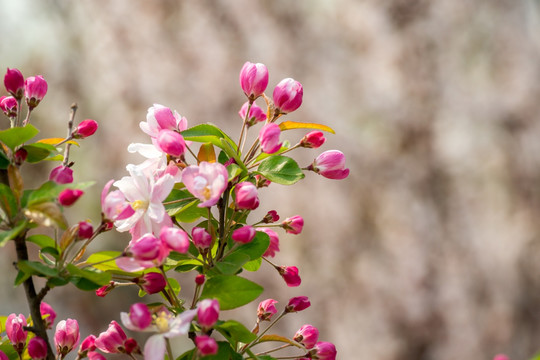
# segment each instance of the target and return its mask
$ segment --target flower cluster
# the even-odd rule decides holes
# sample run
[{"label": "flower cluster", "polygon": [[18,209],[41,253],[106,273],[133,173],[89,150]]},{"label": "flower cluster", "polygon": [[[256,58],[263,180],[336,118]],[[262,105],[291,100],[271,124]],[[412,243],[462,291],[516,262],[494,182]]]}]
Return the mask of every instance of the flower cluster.
[{"label": "flower cluster", "polygon": [[[8,151],[5,157],[16,171],[23,163],[44,160],[60,160],[61,164],[52,169],[44,186],[28,192],[16,208],[2,208],[7,226],[22,218],[21,227],[41,225],[61,229],[59,239],[44,235],[32,241],[42,248],[40,255],[44,262],[38,265],[19,258],[19,268],[27,282],[36,274],[49,279],[43,294],[50,290],[49,284],[59,286],[71,283],[83,290],[94,290],[97,296],[104,297],[119,286],[138,286],[141,295],[160,294],[163,300],[149,305],[142,302],[131,305],[129,311],[120,315],[123,326],[129,330],[152,333],[141,350],[134,338],[128,337],[120,324],[112,319],[107,329],[99,334],[87,336],[78,348],[77,358],[103,359],[105,354],[125,354],[133,358],[142,354],[147,359],[175,358],[169,343],[170,338],[186,335],[193,341],[194,348],[186,352],[183,358],[198,358],[219,353],[225,357],[253,357],[256,346],[269,340],[265,335],[283,316],[307,309],[311,303],[306,296],[292,297],[277,317],[276,299],[268,299],[259,304],[255,329],[250,331],[237,321],[220,319],[221,311],[240,307],[254,301],[263,291],[263,287],[241,276],[246,271],[257,271],[264,265],[281,276],[287,286],[298,287],[301,283],[298,266],[274,264],[280,250],[280,231],[293,235],[302,234],[305,220],[300,214],[281,218],[277,210],[269,209],[264,217],[254,219],[251,212],[262,207],[260,192],[275,188],[274,184],[293,185],[311,171],[330,179],[345,179],[349,174],[343,153],[336,149],[323,152],[303,167],[287,154],[297,149],[318,149],[326,142],[323,131],[334,132],[326,125],[281,120],[301,107],[304,87],[291,77],[279,81],[269,97],[266,93],[270,75],[264,64],[246,62],[240,72],[239,81],[246,98],[238,113],[242,119],[240,135],[236,142],[218,127],[209,123],[189,127],[187,119],[171,108],[157,104],[150,107],[139,128],[149,137],[147,143],[131,143],[127,150],[143,157],[140,163],[126,165],[127,175],[118,180],[110,180],[101,191],[101,222],[95,228],[88,219],[69,226],[62,213],[84,195],[84,186],[74,184],[74,163],[69,161],[70,145],[95,133],[98,122],[88,119],[74,125],[75,106],[68,121],[68,137],[41,140],[34,144],[24,144],[36,134],[29,122],[31,113],[46,93],[47,84],[41,75],[24,79],[20,71],[9,68],[5,78],[6,88],[11,95],[0,100],[0,106],[11,122],[11,127],[27,133],[15,142],[10,142],[0,133],[0,140]],[[6,325],[6,332],[16,352],[21,354],[27,349],[31,359],[50,359],[48,340],[44,331],[27,341],[27,319],[22,315],[11,314]],[[299,359],[336,359],[336,350],[334,344],[318,341],[319,331],[314,325],[305,324],[285,343],[300,350]],[[72,318],[57,322],[54,338],[56,357],[62,359],[77,347],[80,339],[78,322]],[[121,252],[106,251],[95,253],[82,260],[90,243],[102,233],[113,229],[130,234],[130,241]],[[49,304],[41,302],[39,318],[32,317],[45,328],[52,328],[57,315]],[[192,295],[184,296],[175,274],[195,272],[195,289]],[[309,129],[293,146],[285,131],[293,129]],[[20,123],[20,107],[24,96],[28,109],[26,119]],[[9,183],[5,186],[16,200],[20,190]],[[15,232],[11,239],[24,242],[25,232]],[[270,352],[281,350],[283,346],[260,354],[271,360]],[[215,333],[222,334],[226,341],[217,340]],[[267,321],[268,325],[263,331],[260,326]],[[256,134],[248,136],[255,128]]]}]

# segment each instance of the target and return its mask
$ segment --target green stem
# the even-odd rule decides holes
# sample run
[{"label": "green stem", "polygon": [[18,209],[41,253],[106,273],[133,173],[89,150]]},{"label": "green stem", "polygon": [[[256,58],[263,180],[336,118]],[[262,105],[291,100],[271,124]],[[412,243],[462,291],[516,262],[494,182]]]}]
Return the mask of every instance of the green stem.
[{"label": "green stem", "polygon": [[241,354],[243,354],[250,348],[258,343],[258,342],[266,332],[274,326],[286,313],[284,310],[274,321],[270,323],[268,327],[258,335],[256,339],[249,343],[245,345],[241,352]]},{"label": "green stem", "polygon": [[175,358],[173,356],[172,350],[169,339],[167,338],[165,338],[167,352],[170,360],[174,360]]}]

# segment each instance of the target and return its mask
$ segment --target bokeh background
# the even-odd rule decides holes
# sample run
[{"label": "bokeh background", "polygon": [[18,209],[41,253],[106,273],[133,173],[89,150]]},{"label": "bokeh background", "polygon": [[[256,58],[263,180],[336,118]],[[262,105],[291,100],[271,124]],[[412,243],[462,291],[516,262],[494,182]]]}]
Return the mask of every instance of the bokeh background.
[{"label": "bokeh background", "polygon": [[[141,159],[126,152],[128,143],[148,141],[138,127],[153,102],[169,106],[188,118],[191,125],[210,121],[238,133],[241,124],[236,112],[245,100],[238,84],[238,72],[245,61],[265,63],[270,71],[270,89],[283,78],[292,77],[304,84],[304,104],[289,120],[323,123],[336,129],[322,149],[300,151],[293,156],[305,167],[321,150],[338,148],[346,153],[350,176],[346,180],[332,181],[310,173],[301,185],[290,187],[275,185],[261,193],[262,212],[275,208],[282,217],[301,214],[307,224],[301,236],[281,236],[282,251],[275,259],[279,264],[299,266],[303,282],[299,288],[287,288],[275,273],[256,280],[265,283],[267,294],[285,303],[291,296],[308,295],[312,301],[312,308],[285,319],[279,330],[290,337],[306,321],[320,328],[322,339],[337,344],[339,359],[415,360],[488,359],[503,351],[516,360],[529,358],[540,349],[540,4],[539,0],[359,0],[185,1],[99,0],[59,1],[0,0],[0,69],[17,66],[25,76],[44,74],[50,90],[32,120],[47,137],[64,133],[71,102],[79,104],[78,119],[93,118],[101,124],[97,134],[72,151],[77,181],[99,180],[77,206],[72,222],[87,217],[99,222],[99,190],[108,179],[126,176],[125,165]],[[65,287],[46,297],[62,318],[75,317],[84,323],[83,335],[104,331],[107,323],[137,299],[134,289],[119,289],[103,299]],[[22,289],[13,290],[12,244],[3,249],[1,269],[0,313],[27,312]],[[97,242],[94,249],[126,246],[128,239],[122,234],[109,234]],[[255,315],[253,307],[236,314],[250,327]],[[178,279],[188,295],[193,278],[182,274]],[[293,143],[304,135],[302,131],[290,131],[283,135]],[[35,172],[44,178],[51,168],[43,167]]]}]

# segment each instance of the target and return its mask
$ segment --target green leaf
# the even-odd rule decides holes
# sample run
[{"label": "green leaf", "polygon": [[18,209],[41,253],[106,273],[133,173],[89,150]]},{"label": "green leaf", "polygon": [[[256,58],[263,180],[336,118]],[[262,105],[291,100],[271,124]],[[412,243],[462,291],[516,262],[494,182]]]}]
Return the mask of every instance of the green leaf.
[{"label": "green leaf", "polygon": [[180,293],[181,289],[181,287],[179,283],[176,279],[169,277],[168,278],[168,286],[174,294],[178,295]]},{"label": "green leaf", "polygon": [[229,139],[221,139],[221,146],[220,146],[226,153],[230,158],[234,158],[237,165],[241,167],[241,169],[247,173],[249,171],[248,170],[245,165],[242,161],[240,157],[237,153],[237,148],[235,144]]},{"label": "green leaf", "polygon": [[7,241],[11,240],[15,238],[25,229],[27,225],[27,221],[19,221],[14,228],[10,229],[12,230],[4,231],[0,232],[0,247],[3,247],[7,242]]},{"label": "green leaf", "polygon": [[[186,130],[181,133],[185,140],[187,140],[205,143],[209,142],[221,148],[221,144],[220,139],[224,138],[230,140],[234,144],[231,138],[220,129],[216,126],[210,123],[205,124],[200,124]],[[236,145],[234,145],[234,150],[236,150]]]},{"label": "green leaf", "polygon": [[40,276],[53,277],[58,276],[58,272],[57,269],[48,266],[40,262],[25,260],[20,260],[17,264],[18,269],[26,273],[35,274]]},{"label": "green leaf", "polygon": [[255,237],[250,243],[244,244],[238,247],[232,254],[243,254],[247,255],[250,261],[255,260],[261,257],[268,248],[270,244],[270,240],[268,235],[261,231],[257,231]]},{"label": "green leaf", "polygon": [[258,259],[251,261],[243,265],[243,268],[248,271],[254,272],[258,270],[260,267],[262,262],[262,258],[258,258]]},{"label": "green leaf", "polygon": [[31,205],[49,201],[54,201],[58,196],[62,190],[69,188],[74,189],[78,189],[83,190],[91,186],[95,183],[94,181],[86,182],[75,184],[58,184],[52,181],[48,181],[43,184],[39,188],[28,193],[28,195],[24,194],[23,197],[27,196],[26,205],[24,206],[29,206]]},{"label": "green leaf", "polygon": [[17,200],[10,187],[4,184],[0,183],[0,206],[7,216],[9,220],[13,219],[17,215],[18,211]]},{"label": "green leaf", "polygon": [[174,216],[180,211],[187,205],[192,202],[194,197],[189,191],[185,190],[173,189],[169,195],[164,201],[164,205],[166,210],[169,216]]},{"label": "green leaf", "polygon": [[109,283],[111,279],[111,274],[106,272],[101,271],[95,268],[89,267],[83,268],[81,269],[76,266],[72,264],[68,264],[66,268],[71,275],[80,277],[86,279],[91,282],[95,284],[99,287],[105,285]]},{"label": "green leaf", "polygon": [[41,248],[43,248],[50,247],[55,248],[56,244],[55,240],[48,236],[40,234],[30,235],[26,240],[27,242],[31,242],[37,245]]},{"label": "green leaf", "polygon": [[235,164],[231,164],[227,166],[228,176],[228,181],[230,181],[237,177],[241,175],[243,171],[241,167]]},{"label": "green leaf", "polygon": [[175,216],[178,222],[189,223],[194,222],[201,218],[201,217],[206,216],[208,211],[207,208],[201,208],[196,205],[200,203],[200,200],[194,200],[178,210]]},{"label": "green leaf", "polygon": [[218,300],[220,304],[220,309],[225,310],[233,309],[249,303],[257,298],[263,291],[263,287],[253,282],[241,277],[232,275],[218,275],[207,280],[203,289],[201,296],[201,298],[214,298]]},{"label": "green leaf", "polygon": [[6,154],[2,151],[1,146],[0,148],[0,169],[7,169],[10,163],[10,161]]},{"label": "green leaf", "polygon": [[249,255],[244,254],[235,252],[230,254],[215,265],[218,270],[219,270],[221,274],[232,275],[236,274],[242,267],[245,264],[250,261]]},{"label": "green leaf", "polygon": [[16,287],[23,283],[25,281],[32,275],[33,275],[33,272],[26,273],[22,271],[19,270],[16,277],[14,282],[14,286]]},{"label": "green leaf", "polygon": [[22,147],[27,151],[28,155],[27,156],[26,161],[30,163],[35,163],[40,161],[48,157],[52,153],[58,152],[54,146],[48,144],[40,143],[35,143],[33,144],[26,145]]},{"label": "green leaf", "polygon": [[120,275],[130,276],[134,277],[142,275],[143,273],[142,271],[136,272],[128,272],[121,269],[116,265],[116,258],[122,253],[117,251],[103,251],[101,252],[97,252],[89,256],[86,263],[91,264],[94,268],[111,273],[111,274]]},{"label": "green leaf", "polygon": [[241,342],[246,343],[246,344],[256,339],[256,335],[250,331],[242,324],[234,320],[230,320],[223,322],[219,322],[213,327],[218,331],[231,342],[230,340],[233,340],[233,347],[236,347],[236,343]]},{"label": "green leaf", "polygon": [[281,156],[272,156],[262,161],[257,170],[257,172],[273,182],[285,185],[290,185],[295,183],[304,177],[304,174],[296,162],[291,158],[285,156]]},{"label": "green leaf", "polygon": [[33,125],[29,124],[23,127],[16,127],[1,131],[0,132],[0,142],[4,143],[8,147],[13,150],[18,146],[26,142],[35,136],[40,132]]},{"label": "green leaf", "polygon": [[[18,360],[19,356],[9,341],[6,342],[0,345],[0,350],[4,352],[10,360]],[[7,319],[3,319],[2,329],[5,329],[5,320]]]},{"label": "green leaf", "polygon": [[55,287],[64,286],[68,284],[69,282],[69,278],[57,277],[51,277],[53,278],[49,278],[47,282],[47,285],[52,288]]}]

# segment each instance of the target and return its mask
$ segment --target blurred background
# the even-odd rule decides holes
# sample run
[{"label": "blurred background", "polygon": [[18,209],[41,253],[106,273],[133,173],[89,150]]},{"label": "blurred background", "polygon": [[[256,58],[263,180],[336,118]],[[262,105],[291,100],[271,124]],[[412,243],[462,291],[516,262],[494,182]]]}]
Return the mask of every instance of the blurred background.
[{"label": "blurred background", "polygon": [[[272,296],[283,306],[291,296],[308,295],[313,305],[307,311],[285,318],[278,331],[289,336],[307,322],[321,329],[320,339],[336,343],[339,359],[415,360],[489,359],[501,351],[516,359],[527,359],[540,350],[540,41],[540,0],[365,0],[183,1],[101,0],[59,1],[0,0],[0,68],[17,67],[27,76],[43,74],[49,84],[49,91],[32,120],[46,138],[64,134],[71,102],[79,103],[78,121],[90,117],[101,124],[97,134],[72,151],[76,181],[99,180],[76,206],[72,222],[87,218],[99,222],[99,193],[107,180],[126,176],[125,165],[142,159],[125,151],[128,143],[149,141],[138,125],[153,102],[169,106],[188,118],[190,125],[212,122],[237,135],[242,124],[236,113],[245,100],[237,76],[245,61],[265,63],[270,71],[269,95],[281,78],[292,77],[304,84],[303,107],[288,116],[288,120],[322,123],[336,129],[322,148],[292,154],[304,167],[323,150],[340,149],[346,154],[350,175],[345,181],[331,181],[309,172],[302,184],[291,187],[276,185],[262,191],[260,214],[275,208],[282,218],[301,214],[306,225],[302,235],[281,235],[281,251],[274,260],[281,265],[298,265],[303,282],[299,288],[287,288],[278,275],[249,275],[266,286],[266,292],[259,300]],[[135,289],[118,289],[103,299],[68,287],[52,291],[46,299],[59,313],[59,318],[76,317],[84,324],[82,336],[99,333],[137,298]],[[22,289],[0,291],[0,313],[27,312]],[[10,243],[1,256],[2,288],[10,290],[15,276]],[[95,249],[126,246],[128,239],[124,234],[112,233],[96,241]],[[253,326],[255,305],[239,313],[224,313],[224,318],[240,316],[247,327]],[[191,297],[192,275],[178,275],[185,297]],[[281,135],[295,144],[306,132],[294,130]],[[52,165],[35,171],[37,179],[46,177]]]}]

